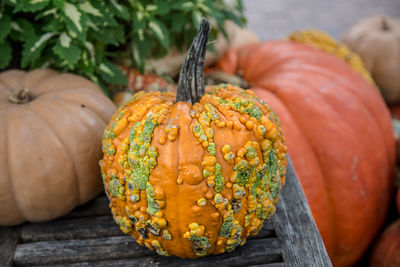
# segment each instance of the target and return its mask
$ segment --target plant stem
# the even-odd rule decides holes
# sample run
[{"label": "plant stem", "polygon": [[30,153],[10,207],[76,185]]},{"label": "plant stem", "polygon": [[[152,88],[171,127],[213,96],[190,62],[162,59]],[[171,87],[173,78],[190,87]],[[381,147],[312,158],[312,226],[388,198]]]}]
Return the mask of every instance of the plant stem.
[{"label": "plant stem", "polygon": [[206,18],[202,18],[199,30],[190,47],[184,62],[182,66],[179,79],[177,92],[176,101],[181,101],[193,104],[200,101],[205,92],[204,85],[204,61],[207,47],[208,37],[211,28],[209,23]]}]

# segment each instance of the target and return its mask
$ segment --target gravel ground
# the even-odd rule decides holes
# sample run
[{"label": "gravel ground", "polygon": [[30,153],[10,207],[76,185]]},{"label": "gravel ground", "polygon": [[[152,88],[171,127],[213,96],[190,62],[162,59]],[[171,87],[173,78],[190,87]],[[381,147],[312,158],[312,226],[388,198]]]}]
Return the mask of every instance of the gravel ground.
[{"label": "gravel ground", "polygon": [[361,19],[372,15],[383,14],[399,18],[400,20],[400,0],[244,0],[245,14],[248,20],[248,27],[255,32],[262,40],[275,39],[279,39],[284,37],[294,30],[308,28],[316,28],[327,32],[338,39],[344,31],[346,29]]}]

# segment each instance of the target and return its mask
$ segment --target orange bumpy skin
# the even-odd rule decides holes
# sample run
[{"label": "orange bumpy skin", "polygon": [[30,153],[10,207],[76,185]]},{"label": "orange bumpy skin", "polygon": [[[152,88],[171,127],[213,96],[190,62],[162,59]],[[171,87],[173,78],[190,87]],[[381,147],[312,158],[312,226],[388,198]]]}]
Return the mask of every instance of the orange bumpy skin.
[{"label": "orange bumpy skin", "polygon": [[278,119],[269,106],[255,96],[254,92],[229,85],[210,86],[199,103],[191,104],[181,102],[175,103],[175,94],[168,92],[136,93],[130,101],[119,108],[104,133],[103,146],[104,157],[101,163],[101,170],[113,217],[123,232],[132,235],[140,245],[144,245],[162,255],[174,255],[184,258],[190,258],[232,251],[239,245],[243,245],[247,237],[258,233],[263,225],[263,221],[273,215],[280,190],[285,180],[287,147]]}]

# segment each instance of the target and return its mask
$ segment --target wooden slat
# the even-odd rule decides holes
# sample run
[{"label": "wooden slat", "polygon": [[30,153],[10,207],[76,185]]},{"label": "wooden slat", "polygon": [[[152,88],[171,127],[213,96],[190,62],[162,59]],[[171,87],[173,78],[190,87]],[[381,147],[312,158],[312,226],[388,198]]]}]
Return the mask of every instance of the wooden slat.
[{"label": "wooden slat", "polygon": [[[150,257],[146,257],[131,259],[123,259],[112,261],[101,261],[103,258],[98,258],[99,261],[93,262],[81,262],[68,266],[97,266],[101,267],[112,266],[152,266],[156,265],[163,266],[179,267],[184,266],[203,267],[216,266],[220,265],[223,266],[247,266],[264,263],[275,263],[282,262],[281,250],[276,238],[249,240],[245,246],[237,248],[234,252],[200,258],[195,260],[189,259],[180,259],[176,257],[164,257],[156,255]],[[281,265],[273,266],[275,265],[265,265],[268,267],[281,267]]]},{"label": "wooden slat", "polygon": [[314,221],[302,188],[298,180],[289,157],[288,160],[287,175],[286,184],[282,191],[280,199],[277,205],[277,212],[272,218],[276,233],[283,250],[284,261],[288,267],[295,266],[332,266],[321,237]]},{"label": "wooden slat", "polygon": [[151,254],[152,252],[139,246],[134,239],[129,236],[120,236],[116,237],[100,238],[94,239],[76,240],[46,241],[23,244],[17,246],[14,257],[14,263],[21,266],[32,265],[39,265],[65,263],[70,263],[83,261],[114,260],[146,256]]},{"label": "wooden slat", "polygon": [[37,223],[24,225],[21,236],[23,243],[31,242],[59,240],[76,239],[84,239],[95,238],[124,235],[118,226],[110,215],[106,216],[98,217],[90,217],[71,219],[62,219],[44,223]]},{"label": "wooden slat", "polygon": [[12,266],[13,255],[20,237],[21,230],[22,229],[18,226],[14,227],[0,227],[0,266],[6,266],[4,267],[11,266]]},{"label": "wooden slat", "polygon": [[248,267],[284,267],[287,265],[283,262],[279,263],[268,263],[266,264],[252,265]]},{"label": "wooden slat", "polygon": [[110,214],[109,201],[105,194],[103,193],[88,203],[77,208],[68,214],[63,217],[66,218],[73,218],[82,217],[97,216],[106,215]]}]

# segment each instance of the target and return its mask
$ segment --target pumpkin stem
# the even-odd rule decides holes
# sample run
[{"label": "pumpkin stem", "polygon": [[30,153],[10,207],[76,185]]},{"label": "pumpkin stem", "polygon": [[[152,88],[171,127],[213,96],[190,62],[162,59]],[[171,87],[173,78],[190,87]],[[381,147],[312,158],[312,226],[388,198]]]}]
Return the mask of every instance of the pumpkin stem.
[{"label": "pumpkin stem", "polygon": [[14,90],[13,91],[9,96],[8,99],[11,103],[20,104],[26,103],[30,101],[31,100],[31,96],[28,89],[25,87],[22,88]]},{"label": "pumpkin stem", "polygon": [[199,30],[191,45],[189,49],[186,57],[181,69],[179,79],[177,92],[176,101],[181,101],[193,104],[193,103],[200,102],[201,97],[205,94],[204,83],[204,61],[207,47],[208,37],[211,28],[209,23],[207,19],[202,18]]},{"label": "pumpkin stem", "polygon": [[383,31],[387,31],[390,30],[389,24],[388,23],[386,17],[382,17],[382,24],[381,28]]}]

